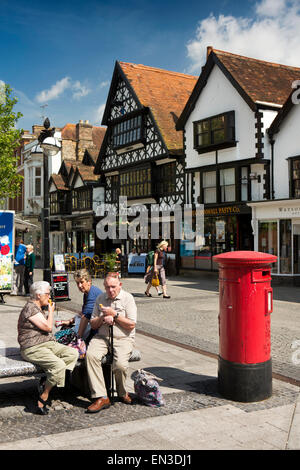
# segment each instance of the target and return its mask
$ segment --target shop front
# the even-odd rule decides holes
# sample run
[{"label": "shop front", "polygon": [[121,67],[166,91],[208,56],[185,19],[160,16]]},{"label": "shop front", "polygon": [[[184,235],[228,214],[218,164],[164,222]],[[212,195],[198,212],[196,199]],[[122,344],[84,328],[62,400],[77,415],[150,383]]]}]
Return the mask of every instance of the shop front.
[{"label": "shop front", "polygon": [[194,242],[182,240],[180,249],[181,261],[181,268],[202,270],[217,271],[218,267],[212,260],[213,256],[224,252],[240,250],[253,250],[253,239],[251,223],[251,209],[245,204],[234,204],[230,205],[214,205],[204,206],[204,225],[203,244],[200,249],[195,249]]},{"label": "shop front", "polygon": [[93,227],[93,216],[88,216],[90,217],[75,218],[70,221],[66,221],[66,252],[71,253],[90,253],[95,251],[95,231]]},{"label": "shop front", "polygon": [[251,203],[247,204],[252,207],[252,222],[254,234],[254,249],[261,252],[273,254],[278,257],[277,263],[272,266],[273,279],[287,278],[299,285],[300,281],[300,199],[289,199],[287,200],[280,200],[264,202]]}]

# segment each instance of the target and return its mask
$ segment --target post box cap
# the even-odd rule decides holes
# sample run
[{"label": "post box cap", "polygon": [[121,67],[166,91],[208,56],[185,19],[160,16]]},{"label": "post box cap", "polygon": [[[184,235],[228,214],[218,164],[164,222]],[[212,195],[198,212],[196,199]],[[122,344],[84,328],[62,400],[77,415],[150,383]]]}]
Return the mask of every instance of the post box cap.
[{"label": "post box cap", "polygon": [[277,261],[277,256],[272,255],[272,254],[254,251],[235,251],[231,252],[227,252],[217,255],[213,256],[213,261],[219,263],[230,264],[234,263],[235,264],[245,265],[250,264],[260,264],[273,263]]}]

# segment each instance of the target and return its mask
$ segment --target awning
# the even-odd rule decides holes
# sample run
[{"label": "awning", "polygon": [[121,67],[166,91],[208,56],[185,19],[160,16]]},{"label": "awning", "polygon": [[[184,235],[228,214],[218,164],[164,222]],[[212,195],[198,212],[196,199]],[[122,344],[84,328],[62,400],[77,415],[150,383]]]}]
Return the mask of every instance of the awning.
[{"label": "awning", "polygon": [[15,227],[19,229],[27,229],[25,228],[31,229],[29,228],[33,229],[38,228],[37,225],[31,223],[27,221],[19,219],[15,217]]}]

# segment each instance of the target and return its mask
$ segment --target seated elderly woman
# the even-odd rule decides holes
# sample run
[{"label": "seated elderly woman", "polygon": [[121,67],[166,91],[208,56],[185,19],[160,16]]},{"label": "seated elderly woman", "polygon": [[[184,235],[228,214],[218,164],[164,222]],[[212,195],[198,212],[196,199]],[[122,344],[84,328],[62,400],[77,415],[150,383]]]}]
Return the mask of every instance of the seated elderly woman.
[{"label": "seated elderly woman", "polygon": [[[39,394],[37,406],[37,413],[44,415],[48,413],[47,405],[50,391],[55,385],[58,387],[64,387],[66,370],[73,370],[78,358],[78,351],[68,346],[63,345],[57,342],[52,334],[53,320],[55,305],[49,302],[50,292],[51,287],[49,283],[45,281],[37,281],[32,284],[30,290],[30,298],[21,311],[18,322],[18,341],[20,345],[21,354],[24,359],[32,363],[40,366],[46,373],[46,380],[43,386],[39,387]],[[48,307],[47,311],[42,308]]]}]

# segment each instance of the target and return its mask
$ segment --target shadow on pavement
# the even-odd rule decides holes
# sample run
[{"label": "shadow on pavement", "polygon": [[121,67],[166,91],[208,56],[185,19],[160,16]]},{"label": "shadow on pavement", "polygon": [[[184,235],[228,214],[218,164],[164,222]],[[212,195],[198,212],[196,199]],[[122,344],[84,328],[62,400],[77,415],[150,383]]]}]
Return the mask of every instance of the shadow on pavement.
[{"label": "shadow on pavement", "polygon": [[[212,396],[219,396],[217,389],[217,378],[212,376],[191,373],[178,368],[166,367],[161,367],[158,366],[154,367],[145,367],[144,370],[163,380],[158,382],[160,386],[171,388],[173,388],[177,390],[190,391],[206,394]],[[130,376],[133,380],[134,373]]]}]

